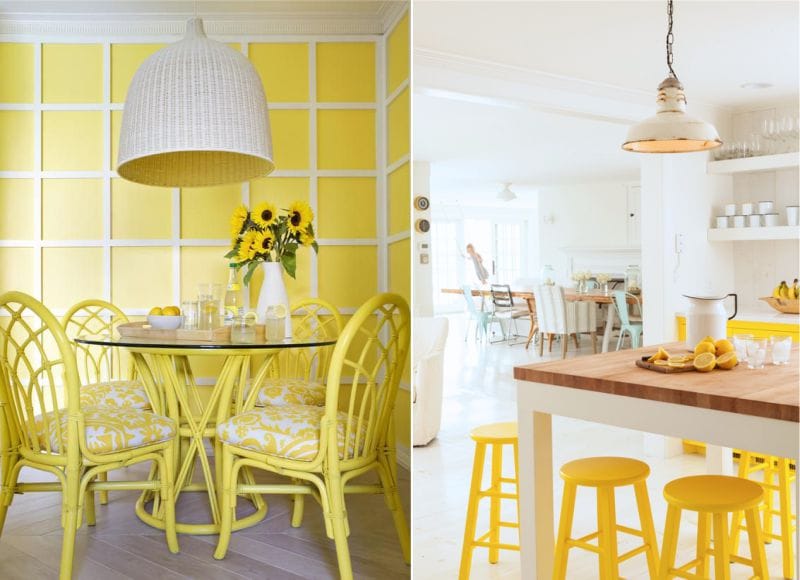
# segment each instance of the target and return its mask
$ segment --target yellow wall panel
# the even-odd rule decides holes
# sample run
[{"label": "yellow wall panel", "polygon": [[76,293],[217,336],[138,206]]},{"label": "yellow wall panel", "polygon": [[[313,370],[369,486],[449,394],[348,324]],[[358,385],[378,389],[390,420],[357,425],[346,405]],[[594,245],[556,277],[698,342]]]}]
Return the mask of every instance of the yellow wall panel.
[{"label": "yellow wall panel", "polygon": [[32,239],[34,234],[33,191],[33,181],[29,179],[0,179],[0,239],[10,240],[14,239],[19,240]]},{"label": "yellow wall panel", "polygon": [[375,102],[375,44],[371,42],[327,43],[317,43],[317,101],[322,102]]},{"label": "yellow wall panel", "polygon": [[171,189],[165,188],[145,186],[121,179],[113,179],[111,183],[111,203],[112,215],[111,234],[113,239],[167,239],[172,237],[172,194]]},{"label": "yellow wall panel", "polygon": [[376,164],[375,151],[375,112],[371,110],[319,110],[318,114],[318,168],[323,169],[374,169]]},{"label": "yellow wall panel", "polygon": [[387,115],[387,136],[388,140],[387,155],[387,164],[392,164],[405,155],[409,155],[410,131],[410,120],[409,89],[405,88],[388,106]]},{"label": "yellow wall panel", "polygon": [[273,109],[269,112],[276,169],[282,170],[291,169],[309,169],[309,112],[304,110],[277,110]]},{"label": "yellow wall panel", "polygon": [[309,178],[293,178],[269,177],[256,179],[250,182],[250,209],[261,202],[269,202],[273,204],[280,210],[287,209],[292,202],[299,200],[309,202]]},{"label": "yellow wall panel", "polygon": [[181,238],[191,238],[228,239],[230,235],[229,218],[235,208],[241,204],[241,184],[231,184],[209,187],[181,189]]},{"label": "yellow wall panel", "polygon": [[34,71],[33,62],[34,52],[32,44],[16,43],[0,43],[0,92],[0,102],[9,103],[32,103],[34,98]]},{"label": "yellow wall panel", "polygon": [[309,102],[309,70],[308,43],[251,43],[249,47],[249,58],[261,77],[268,102]]},{"label": "yellow wall panel", "polygon": [[102,113],[98,111],[44,111],[42,115],[43,167],[45,171],[71,170],[76,171],[98,171],[102,169],[103,133]]},{"label": "yellow wall panel", "polygon": [[100,103],[103,99],[103,50],[100,44],[48,44],[42,46],[42,99],[44,103]]},{"label": "yellow wall panel", "polygon": [[0,292],[3,293],[7,291],[16,290],[31,294],[35,294],[34,280],[34,249],[30,248],[0,247]]},{"label": "yellow wall panel", "polygon": [[111,44],[111,100],[115,103],[124,103],[131,80],[141,64],[150,56],[164,46],[163,44]]},{"label": "yellow wall panel", "polygon": [[149,309],[155,306],[166,306],[172,304],[172,249],[167,247],[114,247],[111,254],[112,268],[112,302],[122,308],[142,308]]},{"label": "yellow wall panel", "polygon": [[29,111],[0,111],[0,171],[32,171],[34,163],[33,113]]},{"label": "yellow wall panel", "polygon": [[43,248],[43,303],[52,309],[68,308],[79,301],[91,298],[103,298],[103,248]]},{"label": "yellow wall panel", "polygon": [[42,184],[42,227],[43,239],[54,240],[103,239],[103,216],[102,179],[43,179]]},{"label": "yellow wall panel", "polygon": [[389,291],[400,295],[410,302],[410,239],[407,238],[389,245],[388,249],[389,259]]},{"label": "yellow wall panel", "polygon": [[317,233],[319,238],[376,238],[376,184],[374,178],[319,178],[318,183],[318,198],[319,228]]},{"label": "yellow wall panel", "polygon": [[358,307],[377,292],[377,248],[373,246],[321,246],[319,252],[319,296],[331,302],[340,308],[349,307]]},{"label": "yellow wall panel", "polygon": [[116,170],[117,166],[120,133],[122,118],[122,111],[111,111],[111,157],[109,166],[112,170]]},{"label": "yellow wall panel", "polygon": [[392,93],[402,82],[409,78],[409,61],[410,57],[409,26],[409,15],[407,11],[392,31],[387,40],[387,95]]},{"label": "yellow wall panel", "polygon": [[388,194],[389,226],[389,234],[392,235],[410,229],[410,210],[411,212],[409,163],[405,163],[389,175],[387,184]]},{"label": "yellow wall panel", "polygon": [[223,257],[228,249],[223,247],[182,247],[181,252],[181,300],[197,300],[198,288],[199,283],[213,283],[226,284],[228,277],[228,260]]},{"label": "yellow wall panel", "polygon": [[[284,272],[284,279],[290,304],[301,299],[311,297],[311,255],[314,250],[304,247],[298,248],[297,257],[296,277],[294,279]],[[258,297],[263,280],[263,270],[260,265],[258,269],[254,274],[249,285],[250,306],[253,310],[257,307]],[[240,274],[243,277],[246,271],[241,269]]]}]

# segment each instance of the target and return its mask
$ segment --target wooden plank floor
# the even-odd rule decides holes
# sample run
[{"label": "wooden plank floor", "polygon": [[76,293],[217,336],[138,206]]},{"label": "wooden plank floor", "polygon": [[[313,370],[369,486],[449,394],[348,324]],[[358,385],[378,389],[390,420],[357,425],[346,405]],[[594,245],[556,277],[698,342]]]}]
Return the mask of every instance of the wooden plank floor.
[{"label": "wooden plank floor", "polygon": [[[285,496],[265,496],[269,505],[268,517],[255,527],[234,533],[226,559],[220,562],[212,558],[218,537],[179,535],[181,552],[176,555],[169,553],[162,533],[144,524],[134,515],[133,507],[139,492],[113,492],[107,506],[97,505],[97,526],[81,526],[76,542],[74,578],[82,580],[115,580],[134,579],[162,580],[193,579],[223,580],[266,579],[275,580],[339,578],[334,542],[326,537],[321,509],[311,497],[307,498],[303,526],[296,529],[290,526],[291,501]],[[60,493],[30,493],[15,496],[0,541],[0,580],[45,580],[58,577],[62,532],[60,525]],[[351,532],[349,543],[355,577],[360,578],[398,579],[410,577],[410,568],[403,561],[393,522],[382,496],[354,495],[347,498]],[[184,521],[205,521],[209,512],[203,493],[182,494],[178,506],[178,518]],[[146,467],[136,466],[111,474],[112,479],[140,479],[146,476]],[[409,508],[409,476],[407,470],[399,469],[401,495],[408,518]],[[45,481],[49,476],[24,469],[21,479],[27,481]],[[257,481],[279,481],[280,477],[262,472],[257,474]]]}]

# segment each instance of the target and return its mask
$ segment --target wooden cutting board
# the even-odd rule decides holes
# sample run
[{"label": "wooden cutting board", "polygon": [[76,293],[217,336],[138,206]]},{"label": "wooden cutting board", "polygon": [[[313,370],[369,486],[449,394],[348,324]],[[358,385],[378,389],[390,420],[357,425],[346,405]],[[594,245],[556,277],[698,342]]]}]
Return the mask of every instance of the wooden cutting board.
[{"label": "wooden cutting board", "polygon": [[[155,329],[143,321],[122,324],[117,327],[121,336],[153,339],[194,341],[199,342],[230,342],[230,326],[224,326],[213,329],[177,329],[173,330]],[[265,333],[264,325],[255,324],[256,341],[264,341]]]},{"label": "wooden cutting board", "polygon": [[665,365],[657,365],[654,363],[647,362],[648,357],[644,357],[635,361],[636,366],[648,370],[664,373],[680,373],[690,371],[695,371],[694,366],[690,363],[683,367],[673,367]]}]

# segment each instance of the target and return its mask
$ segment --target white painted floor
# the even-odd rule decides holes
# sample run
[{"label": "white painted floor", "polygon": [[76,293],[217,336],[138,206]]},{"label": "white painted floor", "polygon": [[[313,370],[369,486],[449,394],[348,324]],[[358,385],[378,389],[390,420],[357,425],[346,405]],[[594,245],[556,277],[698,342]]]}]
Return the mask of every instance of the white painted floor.
[{"label": "white painted floor", "polygon": [[[512,373],[513,366],[541,361],[533,344],[528,352],[523,346],[491,345],[475,342],[472,333],[466,343],[464,316],[450,316],[450,330],[445,359],[445,379],[442,427],[438,437],[427,446],[413,449],[413,576],[415,580],[456,578],[458,574],[474,448],[468,432],[475,426],[492,422],[516,420],[515,389]],[[652,471],[648,484],[657,534],[661,543],[666,508],[661,491],[666,482],[680,476],[704,473],[705,459],[698,455],[681,455],[668,459],[645,455],[643,433],[569,419],[553,417],[554,466],[576,458],[601,455],[618,455],[638,458],[648,462]],[[502,552],[498,564],[489,565],[486,549],[476,548],[473,555],[472,578],[532,578],[531,573],[521,573],[518,552]],[[592,490],[579,490],[573,538],[596,530],[596,509]],[[568,578],[587,580],[598,578],[596,554],[574,549],[569,553]],[[684,511],[678,558],[679,564],[693,559],[697,518]],[[620,524],[639,528],[631,487],[617,491],[617,513]],[[644,556],[639,555],[620,565],[620,574],[626,578],[645,579],[649,577]],[[781,577],[781,552],[778,542],[766,547],[772,579]],[[750,568],[734,564],[731,571],[734,579],[751,577]],[[620,533],[620,554],[636,544],[636,539]],[[515,519],[515,506],[509,501],[503,509],[503,520]],[[561,482],[556,473],[555,490],[557,519],[562,493]],[[488,502],[481,511],[478,536],[488,523]],[[583,337],[578,355],[591,354],[591,346],[588,337]],[[511,475],[514,464],[509,453],[504,460],[504,473]],[[554,345],[552,354],[549,358],[560,357],[560,345]],[[506,530],[507,539],[516,539],[516,530]],[[573,343],[567,357],[577,356]]]}]

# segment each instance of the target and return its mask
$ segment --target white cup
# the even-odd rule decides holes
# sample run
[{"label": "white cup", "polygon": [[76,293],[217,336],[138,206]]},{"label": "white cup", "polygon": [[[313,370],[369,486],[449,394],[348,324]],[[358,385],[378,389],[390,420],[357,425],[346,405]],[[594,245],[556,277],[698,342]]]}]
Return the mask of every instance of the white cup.
[{"label": "white cup", "polygon": [[727,229],[728,227],[728,216],[718,216],[714,219],[716,219],[716,228],[719,229]]},{"label": "white cup", "polygon": [[725,216],[731,216],[736,215],[736,204],[726,204],[724,207]]},{"label": "white cup", "polygon": [[800,213],[800,206],[786,206],[786,217],[787,225],[793,226],[797,226],[799,221]]},{"label": "white cup", "polygon": [[764,225],[768,227],[779,226],[778,219],[779,214],[775,213],[768,213],[764,215]]},{"label": "white cup", "polygon": [[741,215],[735,215],[733,216],[732,217],[733,227],[736,228],[741,228],[745,227],[745,217],[747,216]]},{"label": "white cup", "polygon": [[774,205],[772,201],[758,201],[758,214],[767,214],[773,212]]},{"label": "white cup", "polygon": [[743,203],[741,206],[741,215],[750,215],[754,213],[754,204],[750,202],[746,202],[748,203]]},{"label": "white cup", "polygon": [[757,214],[754,214],[747,216],[748,220],[748,227],[760,227],[761,225],[761,215]]}]

